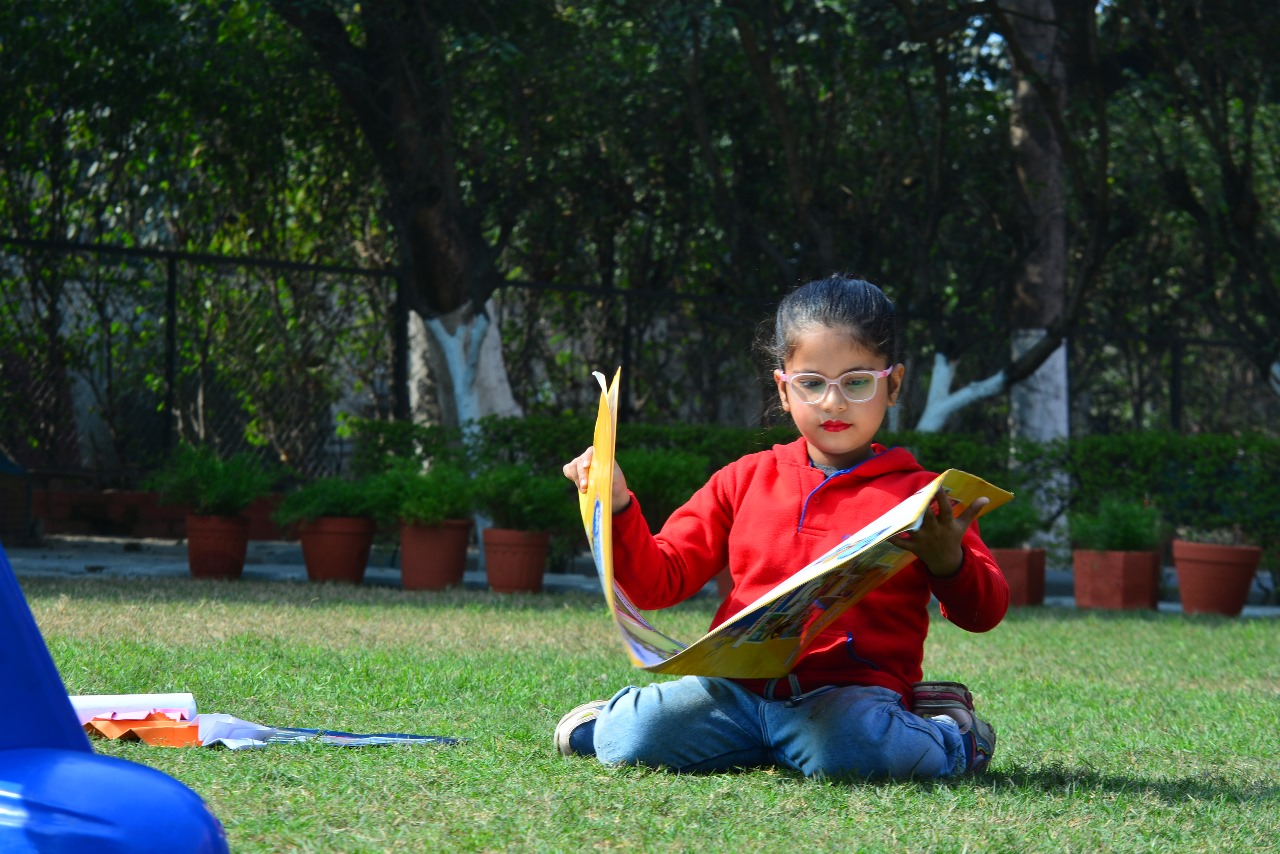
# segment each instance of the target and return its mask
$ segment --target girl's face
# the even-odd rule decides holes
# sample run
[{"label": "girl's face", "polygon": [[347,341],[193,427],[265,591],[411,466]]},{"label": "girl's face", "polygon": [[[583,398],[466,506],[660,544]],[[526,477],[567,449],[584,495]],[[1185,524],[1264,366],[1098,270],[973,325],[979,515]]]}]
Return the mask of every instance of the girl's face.
[{"label": "girl's face", "polygon": [[[820,399],[812,404],[799,401],[779,370],[773,373],[783,408],[789,413],[808,445],[811,458],[815,463],[842,469],[848,468],[870,456],[872,439],[882,424],[887,408],[895,405],[905,368],[899,363],[888,376],[877,381],[875,392],[869,400],[850,403],[835,386],[828,386]],[[817,373],[833,380],[852,370],[882,371],[889,367],[887,358],[854,342],[847,332],[823,326],[804,331],[797,339],[796,345],[784,366],[786,374]]]}]

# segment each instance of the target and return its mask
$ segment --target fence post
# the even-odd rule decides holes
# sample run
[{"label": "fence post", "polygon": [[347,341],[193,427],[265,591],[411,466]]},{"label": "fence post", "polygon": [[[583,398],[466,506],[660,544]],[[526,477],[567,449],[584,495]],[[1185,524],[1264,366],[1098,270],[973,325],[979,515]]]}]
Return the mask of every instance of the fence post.
[{"label": "fence post", "polygon": [[1183,422],[1182,379],[1185,344],[1182,338],[1175,336],[1171,350],[1170,403],[1170,415],[1171,429],[1176,433],[1182,433]]},{"label": "fence post", "polygon": [[393,421],[408,422],[411,416],[409,365],[409,317],[406,278],[408,268],[401,266],[395,272],[395,296],[393,306],[392,365],[393,403]]},{"label": "fence post", "polygon": [[620,414],[624,416],[631,416],[631,395],[630,390],[632,369],[632,350],[631,301],[629,293],[625,291],[620,291],[623,304],[623,321],[621,365],[623,369],[621,383],[619,404]]},{"label": "fence post", "polygon": [[165,390],[163,406],[164,425],[163,436],[163,448],[166,454],[173,450],[175,429],[174,420],[177,362],[176,352],[177,298],[177,257],[175,253],[166,252],[167,265],[165,337]]}]

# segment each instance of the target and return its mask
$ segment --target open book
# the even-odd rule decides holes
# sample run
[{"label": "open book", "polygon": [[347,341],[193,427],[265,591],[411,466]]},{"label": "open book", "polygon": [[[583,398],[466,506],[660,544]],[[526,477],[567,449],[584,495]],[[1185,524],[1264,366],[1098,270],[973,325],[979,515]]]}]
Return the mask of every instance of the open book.
[{"label": "open book", "polygon": [[657,673],[749,678],[783,677],[791,671],[793,663],[821,631],[855,603],[914,559],[914,555],[894,545],[891,539],[900,532],[917,528],[940,486],[948,492],[958,516],[979,496],[990,499],[980,516],[1011,500],[1013,495],[971,474],[952,469],[947,471],[858,532],[854,533],[688,647],[658,631],[628,599],[613,577],[611,506],[619,370],[607,387],[603,375],[595,373],[602,390],[594,435],[594,455],[586,493],[580,493],[580,510],[607,602],[629,657],[636,666]]}]

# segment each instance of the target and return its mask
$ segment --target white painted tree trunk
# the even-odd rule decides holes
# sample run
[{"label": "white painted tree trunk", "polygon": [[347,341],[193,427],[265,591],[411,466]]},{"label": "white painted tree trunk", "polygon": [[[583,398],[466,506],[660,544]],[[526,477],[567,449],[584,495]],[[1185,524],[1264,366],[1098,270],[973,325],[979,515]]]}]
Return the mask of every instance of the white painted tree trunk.
[{"label": "white painted tree trunk", "polygon": [[[478,420],[487,415],[521,415],[521,410],[512,393],[501,351],[501,340],[498,325],[491,322],[496,308],[491,299],[483,312],[467,317],[465,308],[450,315],[425,319],[413,313],[410,320],[410,401],[415,420],[421,410],[427,375],[433,366],[447,374],[447,382],[436,382],[443,388],[448,388],[454,413],[465,435],[473,435]],[[483,566],[483,537],[479,536],[493,521],[483,513],[477,512],[474,517]]]},{"label": "white painted tree trunk", "polygon": [[[1008,425],[1011,438],[1044,443],[1068,438],[1070,430],[1067,357],[1065,340],[1032,375],[1011,388]],[[1032,538],[1031,545],[1048,549],[1056,565],[1069,564],[1070,542],[1064,503],[1070,491],[1069,477],[1061,470],[1043,474],[1040,482],[1027,486],[1031,493],[1028,497],[1037,507],[1042,519],[1055,519],[1054,524],[1046,531]],[[1011,341],[1012,356],[1015,360],[1039,341],[1046,330],[1015,330]],[[1017,462],[1015,457],[1011,462],[1016,470]]]},{"label": "white painted tree trunk", "polygon": [[952,414],[975,402],[1000,393],[1004,387],[1004,371],[1000,371],[982,380],[971,383],[955,391],[951,390],[957,364],[941,353],[936,353],[927,396],[925,409],[916,425],[917,431],[930,433],[941,431]]},{"label": "white painted tree trunk", "polygon": [[[1013,386],[1010,391],[1009,430],[1011,438],[1043,442],[1066,438],[1069,434],[1068,382],[1066,349],[1064,341],[1031,376]],[[1013,331],[1011,343],[1011,357],[1015,360],[1037,343],[1046,334],[1044,329],[1022,329]]]},{"label": "white painted tree trunk", "polygon": [[512,393],[502,356],[499,329],[490,320],[495,308],[491,300],[486,306],[486,312],[466,317],[466,308],[449,315],[424,319],[414,314],[410,326],[410,402],[415,419],[423,409],[422,396],[427,374],[434,369],[446,373],[445,377],[436,377],[437,384],[448,391],[452,414],[464,430],[486,415],[521,415],[521,410]]},{"label": "white painted tree trunk", "polygon": [[[1049,116],[1064,109],[1067,76],[1062,54],[1065,35],[1057,26],[1055,0],[1001,0],[1009,11],[1013,37],[1024,61],[1015,62],[1013,100],[1010,131],[1015,165],[1027,208],[1025,227],[1029,240],[1014,286],[1015,298],[1012,305],[1011,357],[1015,360],[1044,336],[1046,327],[1062,318],[1066,303],[1067,259],[1063,145]],[[1066,346],[1064,341],[1033,374],[1010,388],[1009,431],[1013,438],[1046,442],[1066,438],[1069,430]],[[1065,514],[1060,513],[1067,477],[1061,472],[1042,474],[1035,484],[1027,484],[1028,498],[1036,504],[1042,519],[1056,518],[1052,531],[1032,541],[1049,549],[1055,565],[1070,559]]]}]

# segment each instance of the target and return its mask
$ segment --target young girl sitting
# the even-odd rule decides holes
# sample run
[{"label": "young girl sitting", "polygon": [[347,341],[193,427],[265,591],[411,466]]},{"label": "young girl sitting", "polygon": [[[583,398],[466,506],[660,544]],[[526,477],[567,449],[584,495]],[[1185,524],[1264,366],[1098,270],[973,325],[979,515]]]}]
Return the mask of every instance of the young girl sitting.
[{"label": "young girl sitting", "polygon": [[[608,700],[582,704],[565,715],[556,727],[555,742],[562,755],[596,755],[601,763],[662,766],[681,772],[710,772],[773,765],[828,779],[941,777],[985,769],[995,746],[995,730],[972,714],[972,702],[963,684],[920,682],[931,595],[937,597],[944,616],[963,629],[981,633],[999,624],[1008,607],[1008,585],[971,522],[986,501],[981,498],[957,517],[941,492],[919,529],[900,535],[896,543],[917,558],[851,608],[819,636],[783,679],[757,680],[687,676],[678,680],[622,689]],[[895,307],[878,288],[864,281],[835,277],[808,283],[789,294],[779,306],[770,349],[781,407],[793,418],[802,438],[741,459],[721,469],[653,536],[619,467],[613,472],[614,577],[637,608],[667,608],[696,594],[726,565],[734,587],[713,618],[713,627],[934,479],[906,450],[873,443],[888,408],[895,405],[906,369],[895,360]],[[564,465],[564,473],[585,490],[593,449]]]}]

